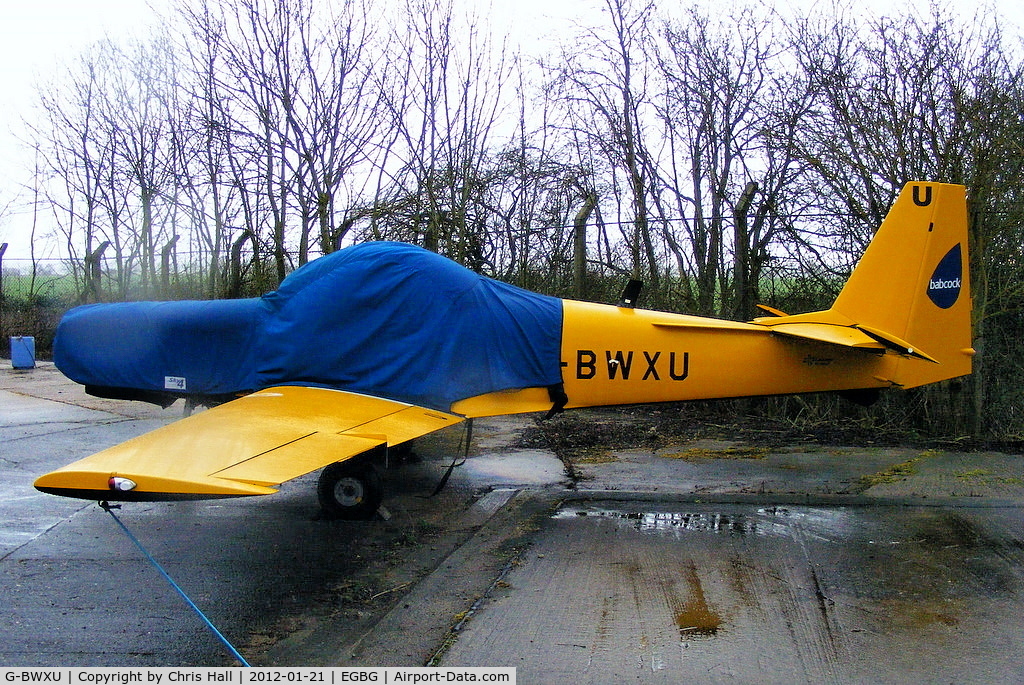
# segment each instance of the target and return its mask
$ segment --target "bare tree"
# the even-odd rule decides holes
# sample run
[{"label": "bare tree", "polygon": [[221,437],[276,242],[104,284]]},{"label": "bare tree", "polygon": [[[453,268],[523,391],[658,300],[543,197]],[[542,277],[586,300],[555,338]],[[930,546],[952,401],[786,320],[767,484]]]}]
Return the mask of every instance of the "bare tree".
[{"label": "bare tree", "polygon": [[177,68],[173,52],[166,36],[158,35],[149,41],[132,43],[117,55],[123,60],[123,68],[113,72],[108,93],[108,107],[105,111],[105,127],[114,141],[114,164],[119,168],[123,187],[127,187],[136,201],[129,207],[138,211],[127,213],[132,221],[128,225],[134,235],[142,289],[157,286],[156,267],[157,245],[165,239],[164,226],[158,221],[162,203],[175,175],[173,151],[175,113],[173,109],[177,85],[175,79]]},{"label": "bare tree", "polygon": [[266,241],[273,259],[277,280],[283,279],[289,270],[289,255],[286,243],[286,229],[291,199],[296,187],[295,158],[289,156],[285,104],[292,94],[295,83],[291,80],[292,56],[291,48],[295,33],[299,0],[278,3],[259,0],[218,0],[214,3],[204,3],[199,10],[186,8],[184,18],[205,44],[212,45],[220,41],[223,68],[214,72],[218,81],[216,90],[227,94],[237,106],[231,126],[241,134],[232,138],[232,175],[236,181],[256,191],[249,195],[245,206],[247,219],[253,223],[245,226],[260,243]]},{"label": "bare tree", "polygon": [[184,19],[181,52],[183,61],[188,64],[188,74],[182,81],[189,107],[183,116],[183,130],[178,148],[180,174],[177,181],[184,195],[183,208],[192,226],[193,246],[198,260],[206,260],[205,290],[210,297],[220,296],[224,280],[223,255],[230,243],[229,226],[237,222],[249,225],[241,211],[242,201],[251,191],[236,172],[241,151],[236,149],[236,137],[243,136],[232,113],[234,102],[223,87],[224,51],[224,32],[208,6],[194,7],[181,5],[178,15]]},{"label": "bare tree", "polygon": [[606,0],[604,8],[610,22],[605,27],[586,29],[582,38],[583,45],[566,51],[556,75],[560,98],[566,109],[567,124],[577,142],[585,142],[587,148],[598,150],[608,161],[613,187],[618,185],[616,177],[619,172],[625,175],[624,193],[628,199],[628,219],[620,225],[630,227],[623,235],[629,248],[631,270],[634,278],[648,277],[651,287],[657,290],[660,278],[660,264],[649,226],[649,200],[650,188],[649,167],[644,163],[651,155],[644,131],[649,122],[648,63],[647,49],[652,39],[651,23],[655,10],[654,2],[639,3],[632,0]]},{"label": "bare tree", "polygon": [[823,189],[818,198],[820,212],[840,219],[830,251],[858,254],[900,186],[910,179],[936,180],[967,184],[971,193],[971,240],[975,346],[979,349],[970,383],[971,400],[949,399],[954,387],[922,390],[916,412],[927,412],[932,405],[946,407],[945,424],[967,431],[995,430],[986,417],[1008,413],[992,409],[1020,400],[1020,392],[993,390],[1020,386],[1007,380],[1008,364],[1006,328],[1019,326],[1022,273],[1019,191],[1021,164],[1023,72],[1019,58],[1006,48],[1000,28],[980,18],[968,25],[936,9],[931,15],[875,20],[865,32],[847,22],[816,16],[796,24],[794,53],[820,96],[813,116],[807,118],[800,137],[800,154],[812,170],[813,181]]},{"label": "bare tree", "polygon": [[666,230],[679,232],[669,236],[668,244],[684,273],[693,274],[693,306],[703,314],[728,313],[748,317],[769,246],[778,231],[771,208],[776,206],[796,167],[790,141],[799,114],[806,108],[804,93],[786,85],[786,76],[768,17],[748,9],[715,23],[695,9],[681,22],[667,22],[663,30],[664,49],[658,57],[664,88],[657,107],[667,148],[651,161],[661,191],[656,196],[672,199],[660,208],[664,217],[671,209],[681,221],[665,222]]},{"label": "bare tree", "polygon": [[505,106],[504,87],[511,73],[504,46],[495,44],[489,29],[474,15],[458,16],[451,0],[408,0],[390,42],[395,49],[388,60],[398,66],[386,99],[397,137],[382,165],[392,180],[390,195],[378,203],[389,207],[391,229],[399,228],[394,221],[412,226],[414,234],[392,233],[444,253],[477,269],[483,267],[486,226],[485,209],[481,201],[488,183],[486,177],[494,129]]},{"label": "bare tree", "polygon": [[372,63],[369,48],[372,37],[368,4],[359,0],[345,0],[340,7],[298,0],[290,3],[271,3],[277,16],[273,26],[274,43],[270,48],[272,74],[262,75],[277,91],[278,103],[283,120],[282,141],[295,176],[294,198],[300,214],[298,264],[308,261],[314,227],[320,250],[325,253],[335,250],[347,224],[337,222],[336,197],[346,176],[365,155],[365,149],[380,130],[379,106],[380,93],[374,90],[368,73]]},{"label": "bare tree", "polygon": [[[38,91],[39,109],[43,116],[29,124],[29,130],[54,182],[45,185],[45,194],[54,209],[54,217],[72,265],[84,289],[89,280],[84,261],[96,248],[97,241],[117,235],[119,204],[111,204],[103,194],[115,186],[114,143],[104,125],[103,112],[106,101],[106,75],[117,65],[108,43],[101,43],[81,55],[68,71],[68,78],[41,86]],[[105,208],[107,222],[101,217]]]}]

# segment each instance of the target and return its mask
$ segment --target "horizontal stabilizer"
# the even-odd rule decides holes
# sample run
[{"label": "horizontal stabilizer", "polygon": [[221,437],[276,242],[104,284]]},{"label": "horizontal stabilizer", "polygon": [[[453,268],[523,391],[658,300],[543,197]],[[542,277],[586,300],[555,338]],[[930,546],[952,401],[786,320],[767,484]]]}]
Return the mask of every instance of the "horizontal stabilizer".
[{"label": "horizontal stabilizer", "polygon": [[682,317],[678,320],[653,322],[654,327],[687,330],[712,330],[718,332],[771,333],[805,341],[810,341],[875,353],[882,353],[889,350],[901,355],[914,357],[934,362],[932,357],[899,337],[871,327],[856,324],[833,312],[818,312],[791,316],[778,312],[777,316],[757,318],[751,324],[725,320],[696,317]]},{"label": "horizontal stabilizer", "polygon": [[871,327],[858,325],[830,312],[817,312],[803,315],[787,316],[780,312],[778,316],[757,318],[753,323],[745,323],[696,317],[683,318],[679,320],[653,322],[654,327],[694,330],[698,329],[750,333],[773,333],[793,338],[877,353],[890,350],[902,355],[910,356],[935,362],[931,356],[898,337]]},{"label": "horizontal stabilizer", "polygon": [[785,323],[770,326],[772,332],[780,335],[872,352],[879,353],[890,350],[899,354],[918,358],[937,363],[931,356],[898,337],[867,326],[850,326],[804,321],[803,322]]},{"label": "horizontal stabilizer", "polygon": [[781,324],[770,328],[772,332],[780,335],[864,350],[881,352],[886,349],[884,345],[857,328],[821,323],[804,322],[798,323]]}]

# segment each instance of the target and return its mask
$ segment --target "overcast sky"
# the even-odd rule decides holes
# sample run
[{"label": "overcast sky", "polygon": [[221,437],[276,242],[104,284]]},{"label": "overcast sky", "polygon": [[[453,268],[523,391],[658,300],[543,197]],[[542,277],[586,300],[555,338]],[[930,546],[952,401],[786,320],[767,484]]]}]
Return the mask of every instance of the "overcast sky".
[{"label": "overcast sky", "polygon": [[[158,18],[151,6],[166,7],[173,0],[47,0],[40,4],[23,0],[0,0],[0,152],[0,212],[15,197],[21,187],[31,178],[32,156],[19,141],[24,119],[31,116],[36,83],[50,81],[61,67],[91,44],[107,36],[115,38],[145,35]],[[556,25],[568,28],[572,17],[586,8],[597,4],[599,0],[493,0],[501,17],[493,23],[499,29],[514,23],[525,34],[534,37]],[[28,258],[27,215],[12,211],[0,217],[0,242],[10,242],[6,257],[10,266],[15,258]]]},{"label": "overcast sky", "polygon": [[[32,157],[18,141],[24,118],[31,117],[35,83],[52,79],[60,68],[88,45],[106,36],[116,38],[146,34],[157,18],[149,4],[164,7],[173,0],[49,0],[38,4],[21,0],[0,0],[0,165],[0,211],[15,197],[20,186],[29,180]],[[601,6],[603,0],[493,0],[494,13],[493,24],[496,30],[508,29],[535,49],[541,36],[571,32],[573,18]],[[15,212],[0,217],[0,242],[10,242],[7,258],[28,257],[27,216]],[[963,16],[971,16],[978,7],[994,5],[998,13],[1018,27],[1024,25],[1024,0],[960,0],[955,4]],[[887,9],[895,4],[890,0],[859,0],[858,6],[872,5]],[[662,5],[684,4],[683,0],[669,0]],[[816,0],[797,0],[809,7]],[[483,6],[477,0],[465,0]]]},{"label": "overcast sky", "polygon": [[[61,66],[87,46],[107,35],[116,36],[127,35],[153,23],[153,14],[143,0],[47,0],[39,4],[22,0],[0,0],[0,109],[0,211],[18,194],[19,187],[28,181],[32,160],[19,141],[23,119],[30,116],[37,79],[50,80]],[[0,242],[10,242],[5,259],[28,256],[27,233],[23,228],[29,220],[22,214],[14,212],[0,218]]]}]

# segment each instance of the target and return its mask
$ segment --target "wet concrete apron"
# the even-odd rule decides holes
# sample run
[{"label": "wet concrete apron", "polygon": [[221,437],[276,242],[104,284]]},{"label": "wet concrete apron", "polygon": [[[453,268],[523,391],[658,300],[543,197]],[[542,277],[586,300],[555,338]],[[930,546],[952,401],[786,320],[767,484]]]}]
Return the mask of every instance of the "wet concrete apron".
[{"label": "wet concrete apron", "polygon": [[1024,602],[1021,595],[1024,561],[1020,509],[958,509],[923,507],[809,507],[610,501],[566,504],[546,523],[535,544],[490,596],[444,655],[440,665],[516,665],[521,682],[655,683],[704,682],[1024,682]]},{"label": "wet concrete apron", "polygon": [[[884,449],[799,447],[770,452],[727,444],[701,444],[618,452],[575,467],[581,478],[570,491],[551,453],[512,449],[520,423],[502,420],[477,426],[477,448],[438,499],[426,498],[458,446],[459,435],[440,435],[424,446],[425,462],[397,468],[389,482],[388,521],[334,522],[318,520],[313,476],[296,480],[272,497],[235,501],[130,507],[121,516],[254,663],[289,665],[513,665],[522,683],[734,682],[1024,682],[1024,508],[1024,465],[1020,456]],[[30,486],[33,476],[177,417],[139,404],[95,401],[45,366],[40,374],[0,374],[0,598],[0,665],[222,665],[231,661],[95,505],[37,494]]]}]

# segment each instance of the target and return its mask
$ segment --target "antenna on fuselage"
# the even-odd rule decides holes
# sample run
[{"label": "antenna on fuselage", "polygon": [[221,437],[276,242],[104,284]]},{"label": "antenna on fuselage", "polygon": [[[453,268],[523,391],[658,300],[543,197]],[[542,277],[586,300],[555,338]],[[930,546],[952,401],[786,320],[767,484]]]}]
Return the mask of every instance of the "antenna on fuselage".
[{"label": "antenna on fuselage", "polygon": [[642,280],[630,279],[624,288],[620,297],[618,307],[623,308],[635,308],[642,289],[644,284]]}]

